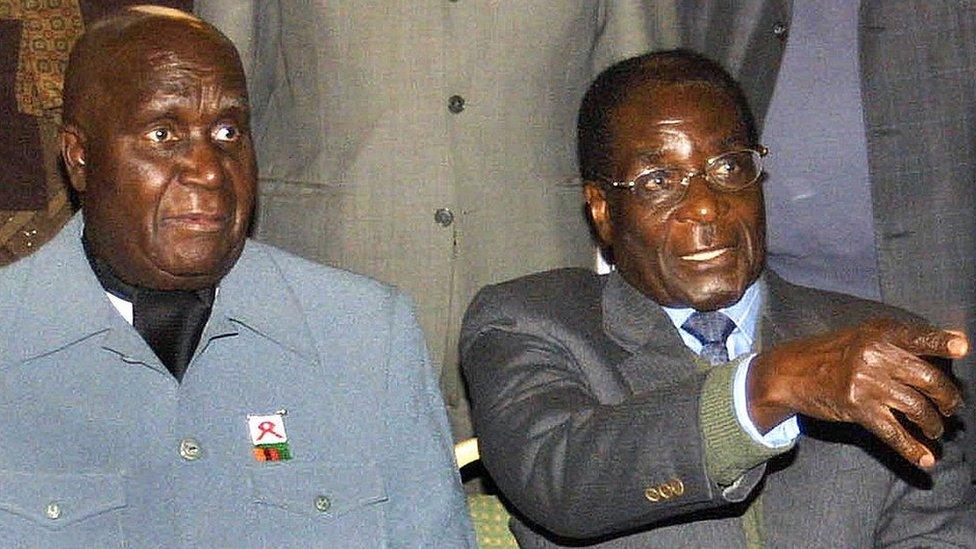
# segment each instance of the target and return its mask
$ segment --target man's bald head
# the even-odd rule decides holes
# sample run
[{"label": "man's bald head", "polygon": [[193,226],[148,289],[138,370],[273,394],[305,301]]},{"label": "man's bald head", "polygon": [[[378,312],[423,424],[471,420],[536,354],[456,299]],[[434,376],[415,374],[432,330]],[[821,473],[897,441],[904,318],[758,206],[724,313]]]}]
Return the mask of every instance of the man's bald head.
[{"label": "man's bald head", "polygon": [[249,113],[246,84],[240,59],[233,45],[213,27],[183,12],[157,7],[137,7],[121,11],[92,25],[75,46],[69,59],[64,92],[64,121],[60,134],[62,155],[73,187],[79,192],[89,248],[122,280],[133,285],[160,290],[212,288],[232,268],[243,248],[256,193],[256,168],[249,127]]},{"label": "man's bald head", "polygon": [[113,90],[118,82],[131,76],[132,72],[149,64],[159,67],[177,62],[178,54],[195,50],[210,57],[212,63],[229,68],[243,76],[241,62],[233,44],[213,26],[185,12],[160,6],[145,5],[130,7],[119,11],[90,25],[72,48],[66,71],[63,93],[63,120],[85,130],[92,117],[98,117],[103,110],[112,107]]}]

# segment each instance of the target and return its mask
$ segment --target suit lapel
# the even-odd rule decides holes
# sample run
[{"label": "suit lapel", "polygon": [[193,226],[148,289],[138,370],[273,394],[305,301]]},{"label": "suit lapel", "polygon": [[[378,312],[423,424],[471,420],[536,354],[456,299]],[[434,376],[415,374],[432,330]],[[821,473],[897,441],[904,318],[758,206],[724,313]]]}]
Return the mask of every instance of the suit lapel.
[{"label": "suit lapel", "polygon": [[[669,318],[659,306],[630,285],[617,272],[609,274],[602,296],[603,327],[608,337],[630,354],[629,358],[617,364],[616,368],[634,393],[643,392],[696,372],[697,356],[687,348]],[[817,311],[797,304],[796,288],[768,269],[763,275],[765,282],[760,328],[758,332],[757,351],[802,336],[827,331],[829,327]]]},{"label": "suit lapel", "polygon": [[797,287],[787,282],[768,269],[763,273],[766,289],[761,320],[760,341],[766,349],[789,340],[825,332],[831,329],[819,310],[807,304],[803,299]]},{"label": "suit lapel", "polygon": [[634,288],[615,272],[609,275],[603,291],[602,303],[605,332],[612,340],[629,353],[630,357],[615,365],[633,393],[645,392],[655,387],[667,384],[675,379],[696,373],[695,362],[697,358],[684,344],[669,318],[659,306]]}]

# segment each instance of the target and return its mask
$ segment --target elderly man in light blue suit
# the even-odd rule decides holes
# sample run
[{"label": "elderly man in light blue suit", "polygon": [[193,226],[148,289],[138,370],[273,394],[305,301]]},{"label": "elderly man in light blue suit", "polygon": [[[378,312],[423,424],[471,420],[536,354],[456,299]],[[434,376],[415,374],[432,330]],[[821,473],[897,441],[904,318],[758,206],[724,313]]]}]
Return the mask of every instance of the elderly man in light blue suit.
[{"label": "elderly man in light blue suit", "polygon": [[356,275],[319,266],[245,239],[254,201],[256,174],[243,72],[234,46],[210,26],[173,9],[139,8],[123,12],[90,27],[73,51],[66,78],[61,152],[72,183],[81,198],[82,212],[41,252],[0,272],[0,309],[5,323],[0,338],[0,529],[3,546],[206,546],[357,546],[469,547],[474,541],[452,457],[446,419],[418,326],[407,300],[388,287]]}]

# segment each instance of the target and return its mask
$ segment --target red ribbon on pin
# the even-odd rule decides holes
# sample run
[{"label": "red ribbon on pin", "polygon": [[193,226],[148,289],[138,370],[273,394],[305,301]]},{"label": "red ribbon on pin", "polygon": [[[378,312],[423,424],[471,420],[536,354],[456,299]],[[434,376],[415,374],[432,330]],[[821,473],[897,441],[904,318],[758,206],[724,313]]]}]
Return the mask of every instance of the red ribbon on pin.
[{"label": "red ribbon on pin", "polygon": [[257,428],[261,431],[256,440],[261,441],[266,434],[270,434],[275,436],[280,439],[284,439],[284,436],[279,434],[274,430],[275,424],[271,421],[264,421],[259,424]]}]

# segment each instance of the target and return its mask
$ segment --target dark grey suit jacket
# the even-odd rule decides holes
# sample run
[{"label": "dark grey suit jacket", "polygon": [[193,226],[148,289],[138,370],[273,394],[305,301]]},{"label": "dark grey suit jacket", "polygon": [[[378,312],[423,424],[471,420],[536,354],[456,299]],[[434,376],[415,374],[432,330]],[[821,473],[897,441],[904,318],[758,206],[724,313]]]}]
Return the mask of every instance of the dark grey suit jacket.
[{"label": "dark grey suit jacket", "polygon": [[[895,457],[863,429],[802,419],[803,434],[795,450],[769,461],[764,475],[746,474],[737,490],[752,494],[743,502],[710,479],[705,465],[699,414],[700,397],[705,376],[663,310],[614,274],[600,277],[582,269],[567,269],[534,275],[482,290],[468,311],[461,337],[462,364],[470,389],[483,463],[517,512],[512,528],[523,546],[548,546],[577,537],[616,547],[671,546],[736,547],[745,545],[741,515],[754,498],[761,498],[761,534],[768,546],[851,547],[906,544],[972,547],[976,541],[976,511],[958,446],[945,443],[941,462],[929,476]],[[900,310],[846,296],[794,286],[767,272],[767,292],[761,324],[762,341],[767,345],[848,325],[878,315],[905,317]],[[682,495],[653,502],[644,497],[644,489],[678,479],[685,487]]]}]

